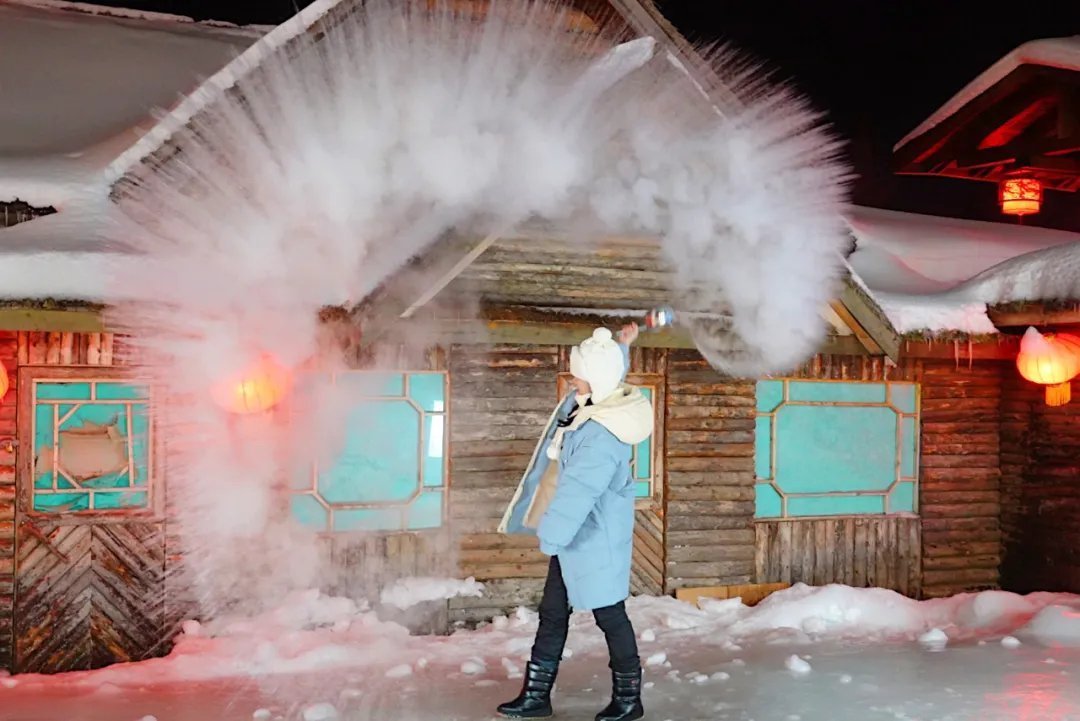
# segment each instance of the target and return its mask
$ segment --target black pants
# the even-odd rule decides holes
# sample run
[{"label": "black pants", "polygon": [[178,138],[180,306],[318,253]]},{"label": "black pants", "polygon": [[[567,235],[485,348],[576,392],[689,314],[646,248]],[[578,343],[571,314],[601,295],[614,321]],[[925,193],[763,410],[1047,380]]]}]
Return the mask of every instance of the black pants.
[{"label": "black pants", "polygon": [[[532,660],[544,663],[557,663],[561,660],[568,634],[571,611],[558,557],[554,555],[550,561],[548,573],[539,609],[539,626],[532,651]],[[595,620],[605,636],[609,652],[609,667],[618,672],[634,672],[641,666],[634,630],[626,613],[624,601],[614,605],[593,610]]]}]

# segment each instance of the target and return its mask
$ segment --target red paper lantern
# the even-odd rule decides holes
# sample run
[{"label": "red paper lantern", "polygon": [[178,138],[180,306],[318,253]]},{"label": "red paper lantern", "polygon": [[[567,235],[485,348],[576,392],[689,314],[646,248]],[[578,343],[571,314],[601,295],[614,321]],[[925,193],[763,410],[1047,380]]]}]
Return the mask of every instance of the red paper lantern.
[{"label": "red paper lantern", "polygon": [[266,411],[277,405],[287,394],[291,386],[291,377],[289,371],[269,356],[264,356],[250,369],[233,377],[218,385],[213,392],[215,402],[224,409],[237,414],[254,414]]},{"label": "red paper lantern", "polygon": [[1037,179],[1029,177],[1003,179],[999,184],[999,203],[1004,214],[1021,216],[1038,213],[1041,207],[1042,191],[1041,183]]},{"label": "red paper lantern", "polygon": [[1046,404],[1052,406],[1066,405],[1071,399],[1071,380],[1080,374],[1080,337],[1067,334],[1043,335],[1032,327],[1024,335],[1016,362],[1020,374],[1027,380],[1046,386]]}]

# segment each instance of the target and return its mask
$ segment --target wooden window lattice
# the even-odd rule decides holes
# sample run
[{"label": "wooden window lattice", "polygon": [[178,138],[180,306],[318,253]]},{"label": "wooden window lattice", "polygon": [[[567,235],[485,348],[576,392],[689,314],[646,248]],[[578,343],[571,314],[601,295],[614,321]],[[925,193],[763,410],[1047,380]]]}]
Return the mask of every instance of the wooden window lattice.
[{"label": "wooden window lattice", "polygon": [[448,433],[447,378],[444,372],[387,373],[364,371],[352,371],[334,375],[333,382],[358,399],[345,420],[343,447],[329,463],[314,462],[291,483],[291,514],[298,523],[319,533],[416,531],[440,527],[445,521],[448,468]]},{"label": "wooden window lattice", "polygon": [[855,382],[790,380],[761,380],[757,386],[757,416],[755,437],[756,509],[757,518],[822,517],[849,515],[883,515],[916,512],[918,507],[919,391],[917,384],[897,382]]},{"label": "wooden window lattice", "polygon": [[33,441],[30,476],[33,480],[30,496],[30,512],[44,514],[63,514],[146,510],[151,508],[154,488],[152,469],[153,440],[147,388],[137,383],[92,378],[65,380],[33,379],[31,433]]}]

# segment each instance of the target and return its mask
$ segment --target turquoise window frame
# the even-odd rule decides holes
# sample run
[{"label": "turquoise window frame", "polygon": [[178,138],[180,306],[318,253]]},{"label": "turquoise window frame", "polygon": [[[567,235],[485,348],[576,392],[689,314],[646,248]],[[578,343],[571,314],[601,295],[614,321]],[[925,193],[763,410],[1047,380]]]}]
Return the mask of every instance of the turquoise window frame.
[{"label": "turquoise window frame", "polygon": [[918,513],[921,397],[919,384],[908,382],[869,382],[790,379],[759,380],[756,390],[755,469],[755,518],[770,519],[857,516],[909,515]]},{"label": "turquoise window frame", "polygon": [[[301,525],[320,534],[371,532],[417,532],[443,527],[446,521],[449,468],[449,387],[447,373],[439,371],[348,371],[331,375],[331,382],[358,399],[346,420],[345,446],[333,461],[324,464],[314,461],[291,483],[290,514]],[[398,432],[378,437],[373,418],[379,408],[382,412],[381,430],[390,422]],[[415,463],[405,468],[393,464],[411,449],[402,446],[415,446]],[[373,440],[363,439],[371,433]]]},{"label": "turquoise window frame", "polygon": [[[143,515],[157,513],[158,500],[155,461],[154,426],[149,386],[144,382],[94,369],[25,367],[21,369],[19,394],[20,412],[28,421],[28,428],[20,423],[24,439],[21,445],[26,482],[22,486],[22,506],[28,514],[44,517],[98,515]],[[89,478],[78,478],[64,465],[59,448],[60,434],[84,428],[86,423],[116,427],[126,455],[126,466],[121,470]],[[50,463],[44,463],[41,458],[46,451],[51,454]]]},{"label": "turquoise window frame", "polygon": [[[635,487],[635,499],[639,507],[649,506],[661,500],[663,489],[664,425],[665,380],[663,374],[637,373],[628,373],[626,382],[641,389],[651,402],[654,414],[654,432],[649,438],[633,447],[631,459],[631,474]],[[557,395],[560,400],[570,393],[572,376],[568,373],[560,373],[557,382]]]}]

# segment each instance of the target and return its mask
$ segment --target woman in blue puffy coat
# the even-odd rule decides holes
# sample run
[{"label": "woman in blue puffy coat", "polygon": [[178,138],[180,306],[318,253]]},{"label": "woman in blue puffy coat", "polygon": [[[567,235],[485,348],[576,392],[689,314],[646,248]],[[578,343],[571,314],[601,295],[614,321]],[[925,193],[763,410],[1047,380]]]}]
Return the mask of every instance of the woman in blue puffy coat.
[{"label": "woman in blue puffy coat", "polygon": [[651,436],[654,421],[651,403],[639,389],[623,384],[628,367],[629,347],[639,333],[636,324],[624,328],[617,343],[608,329],[597,329],[591,337],[572,350],[570,367],[575,390],[559,404],[548,423],[499,529],[503,533],[536,533],[542,551],[551,558],[539,611],[540,621],[521,695],[497,709],[507,718],[547,718],[553,713],[550,697],[564,649],[572,610],[591,610],[606,638],[613,680],[613,699],[596,717],[596,721],[635,721],[644,715],[641,700],[641,668],[634,631],[623,604],[629,593],[635,496],[630,467],[633,447]]}]

